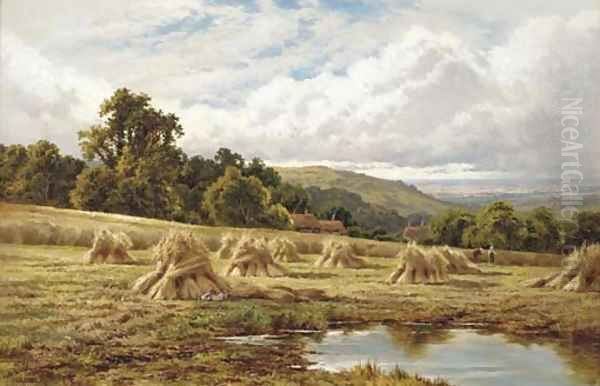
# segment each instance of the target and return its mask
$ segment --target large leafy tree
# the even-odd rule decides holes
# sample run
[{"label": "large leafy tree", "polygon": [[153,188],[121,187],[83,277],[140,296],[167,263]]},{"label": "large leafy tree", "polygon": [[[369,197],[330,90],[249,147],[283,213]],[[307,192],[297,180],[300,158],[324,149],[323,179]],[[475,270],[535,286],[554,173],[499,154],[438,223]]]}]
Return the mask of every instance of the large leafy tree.
[{"label": "large leafy tree", "polygon": [[117,191],[117,180],[115,171],[105,165],[95,167],[87,168],[77,177],[77,182],[75,187],[70,194],[70,201],[75,208],[86,210],[108,212],[119,212],[118,202],[120,202]]},{"label": "large leafy tree", "polygon": [[14,184],[16,177],[21,169],[26,163],[28,159],[27,150],[25,146],[19,145],[12,145],[6,146],[2,145],[0,149],[0,198],[8,200],[12,200],[16,198],[14,192],[15,187]]},{"label": "large leafy tree", "polygon": [[274,203],[278,203],[282,205],[291,213],[303,213],[310,209],[310,197],[308,192],[301,186],[288,183],[282,183],[271,189],[272,196],[272,200]]},{"label": "large leafy tree", "polygon": [[204,195],[203,209],[207,214],[210,221],[218,225],[240,226],[244,227],[255,226],[269,226],[283,229],[289,225],[290,219],[287,209],[281,204],[271,205],[271,199],[269,191],[258,178],[253,176],[245,177],[237,167],[231,166],[225,170],[225,175],[221,177],[210,186]]},{"label": "large leafy tree", "polygon": [[480,210],[476,217],[476,224],[470,227],[464,232],[463,239],[463,245],[469,247],[486,246],[492,244],[497,248],[506,249],[520,249],[523,232],[523,224],[517,216],[513,206],[510,202],[502,201],[497,201]]},{"label": "large leafy tree", "polygon": [[211,221],[218,225],[241,226],[245,227],[265,225],[269,223],[270,194],[267,188],[263,185],[259,179],[253,176],[245,178],[237,167],[227,167],[225,174],[209,187],[205,194],[204,203],[204,207]]},{"label": "large leafy tree", "polygon": [[580,211],[576,217],[576,226],[574,230],[572,239],[575,241],[576,245],[580,245],[585,242],[590,243],[596,243],[600,242],[600,211]]},{"label": "large leafy tree", "polygon": [[68,196],[69,191],[74,187],[77,175],[82,171],[85,165],[83,161],[74,158],[70,156],[63,156],[56,145],[45,140],[41,140],[26,147],[15,145],[5,148],[1,155],[0,178],[3,197],[9,200],[66,207],[69,203]]},{"label": "large leafy tree", "polygon": [[452,209],[447,211],[446,211],[434,219],[431,224],[431,228],[433,240],[435,243],[453,246],[462,246],[463,234],[465,233],[466,229],[475,225],[475,216],[467,211],[460,209]]},{"label": "large leafy tree", "polygon": [[352,214],[347,208],[339,206],[335,206],[322,213],[321,218],[327,220],[337,220],[342,222],[346,227],[350,227],[355,225]]},{"label": "large leafy tree", "polygon": [[[184,154],[175,144],[176,139],[183,135],[183,130],[176,115],[166,113],[152,106],[150,97],[143,93],[137,94],[123,88],[116,91],[113,96],[102,103],[99,116],[104,120],[102,124],[93,126],[79,133],[81,150],[87,161],[99,160],[107,170],[100,170],[94,173],[104,176],[107,182],[114,180],[114,190],[106,198],[107,202],[97,207],[88,207],[98,203],[99,196],[89,189],[94,183],[85,178],[77,181],[85,186],[78,186],[72,197],[74,206],[84,208],[81,203],[87,203],[85,209],[98,210],[105,210],[150,217],[171,218],[181,205],[176,192],[176,181],[185,158]],[[85,194],[92,194],[94,199],[88,199]],[[89,171],[87,178],[95,174]]]},{"label": "large leafy tree", "polygon": [[80,144],[84,158],[90,161],[96,159],[114,169],[126,150],[134,160],[144,158],[153,153],[171,152],[175,144],[175,140],[183,135],[183,129],[175,115],[166,113],[150,105],[151,98],[144,93],[136,94],[125,88],[117,89],[111,98],[104,101],[100,107],[100,118],[105,119],[102,124],[93,126],[86,130],[79,132]]},{"label": "large leafy tree", "polygon": [[245,167],[243,170],[243,176],[253,176],[257,178],[262,182],[265,187],[270,188],[275,188],[281,184],[281,177],[274,168],[266,166],[265,162],[258,158],[253,158]]},{"label": "large leafy tree", "polygon": [[180,204],[179,212],[174,216],[179,220],[194,223],[198,223],[202,222],[204,216],[202,205],[203,196],[209,186],[217,180],[219,176],[219,169],[216,162],[212,159],[207,159],[201,156],[193,156],[184,162],[177,180],[176,191]]},{"label": "large leafy tree", "polygon": [[561,243],[561,232],[559,223],[550,209],[543,207],[534,209],[535,210],[524,218],[524,224],[522,246],[523,249],[533,251],[554,251],[558,250]]},{"label": "large leafy tree", "polygon": [[219,176],[223,176],[227,168],[232,166],[237,168],[243,170],[245,166],[245,162],[244,158],[240,154],[233,151],[227,148],[219,148],[214,157],[214,161],[217,167],[218,173]]}]

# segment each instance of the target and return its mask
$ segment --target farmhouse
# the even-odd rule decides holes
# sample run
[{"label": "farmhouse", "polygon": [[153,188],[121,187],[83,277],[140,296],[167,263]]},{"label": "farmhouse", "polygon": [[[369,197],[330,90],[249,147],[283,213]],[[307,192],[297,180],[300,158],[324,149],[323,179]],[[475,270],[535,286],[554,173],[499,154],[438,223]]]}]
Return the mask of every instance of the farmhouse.
[{"label": "farmhouse", "polygon": [[325,221],[327,220],[319,220],[312,214],[306,213],[304,214],[291,214],[291,220],[294,230],[310,233],[325,233],[332,234],[347,235],[348,231],[342,222],[337,220]]},{"label": "farmhouse", "polygon": [[303,214],[291,214],[291,219],[292,225],[294,229],[301,232],[316,233],[320,233],[321,230],[319,221],[314,215],[309,213]]},{"label": "farmhouse", "polygon": [[342,222],[337,220],[333,220],[329,221],[321,220],[320,222],[319,220],[321,234],[322,233],[336,234],[343,235],[347,235],[348,233],[347,229],[346,228]]}]

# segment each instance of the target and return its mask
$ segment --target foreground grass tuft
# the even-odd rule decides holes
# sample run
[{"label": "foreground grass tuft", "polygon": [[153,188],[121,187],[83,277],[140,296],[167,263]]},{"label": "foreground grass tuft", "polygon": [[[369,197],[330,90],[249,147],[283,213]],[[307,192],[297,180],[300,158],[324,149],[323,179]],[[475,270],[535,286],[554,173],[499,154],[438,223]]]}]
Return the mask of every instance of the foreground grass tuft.
[{"label": "foreground grass tuft", "polygon": [[368,363],[356,366],[342,373],[342,375],[348,375],[352,382],[350,385],[394,386],[450,386],[446,381],[437,379],[431,380],[418,376],[413,376],[396,367],[388,373],[385,372],[374,363]]},{"label": "foreground grass tuft", "polygon": [[16,355],[23,351],[28,350],[32,348],[32,343],[30,338],[26,336],[18,336],[14,337],[8,336],[0,337],[0,356],[11,356]]}]

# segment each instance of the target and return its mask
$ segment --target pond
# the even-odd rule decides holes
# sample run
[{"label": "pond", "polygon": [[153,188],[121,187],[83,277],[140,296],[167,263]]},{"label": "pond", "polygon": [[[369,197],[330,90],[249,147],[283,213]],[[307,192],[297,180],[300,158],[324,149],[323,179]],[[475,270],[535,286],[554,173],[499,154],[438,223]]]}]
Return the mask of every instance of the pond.
[{"label": "pond", "polygon": [[433,378],[441,377],[458,386],[567,386],[600,385],[600,349],[589,347],[566,346],[555,342],[543,342],[516,340],[507,336],[470,329],[439,330],[426,326],[396,327],[376,326],[360,330],[345,331],[339,330],[330,331],[318,339],[307,338],[308,349],[312,352],[308,358],[314,363],[313,368],[335,371],[350,368],[360,363],[373,362],[385,370],[391,370],[396,366],[405,371]]}]

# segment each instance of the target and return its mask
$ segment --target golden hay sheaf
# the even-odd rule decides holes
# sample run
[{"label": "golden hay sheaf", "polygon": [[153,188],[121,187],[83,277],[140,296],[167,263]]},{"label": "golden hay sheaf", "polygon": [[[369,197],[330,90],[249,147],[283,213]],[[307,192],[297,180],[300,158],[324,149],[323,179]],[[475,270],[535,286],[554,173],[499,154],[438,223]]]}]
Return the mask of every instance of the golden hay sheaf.
[{"label": "golden hay sheaf", "polygon": [[447,246],[439,248],[434,248],[433,253],[439,253],[447,262],[446,270],[450,274],[473,274],[482,273],[481,269],[475,264],[468,259],[465,254],[459,251],[454,250]]},{"label": "golden hay sheaf", "polygon": [[315,263],[315,267],[346,268],[363,268],[367,267],[367,263],[355,255],[352,247],[349,243],[336,240],[330,240],[324,243],[323,252],[320,258]]},{"label": "golden hay sheaf", "polygon": [[221,245],[219,249],[216,254],[218,259],[231,259],[232,255],[238,241],[238,238],[231,234],[226,234],[221,241]]},{"label": "golden hay sheaf", "polygon": [[266,239],[261,237],[257,238],[246,236],[239,241],[234,250],[232,259],[229,265],[224,272],[225,276],[264,276],[268,277],[283,276],[287,275],[287,270],[282,266],[274,261],[268,248]]},{"label": "golden hay sheaf", "polygon": [[92,264],[128,264],[136,262],[129,256],[128,251],[132,246],[132,242],[128,235],[122,232],[114,233],[106,229],[102,229],[95,232],[92,247],[84,256],[84,262]]},{"label": "golden hay sheaf", "polygon": [[177,231],[170,231],[164,238],[160,240],[154,249],[155,270],[141,277],[134,283],[133,290],[138,293],[146,295],[152,299],[172,300],[177,299],[196,299],[203,298],[209,295],[221,295],[226,296],[230,291],[230,285],[213,271],[209,258],[209,250],[189,232]]},{"label": "golden hay sheaf", "polygon": [[576,292],[600,292],[600,244],[594,244],[574,251],[566,260],[562,271],[543,278],[536,279],[525,282],[525,285],[532,288],[540,288],[544,287]]},{"label": "golden hay sheaf", "polygon": [[289,263],[301,261],[296,245],[288,239],[279,237],[272,240],[269,244],[271,251],[272,256],[274,261],[279,262],[285,262]]},{"label": "golden hay sheaf", "polygon": [[398,267],[390,276],[387,281],[389,284],[436,284],[448,282],[447,262],[440,253],[428,253],[414,243],[410,243],[404,250],[399,253],[400,262]]}]

